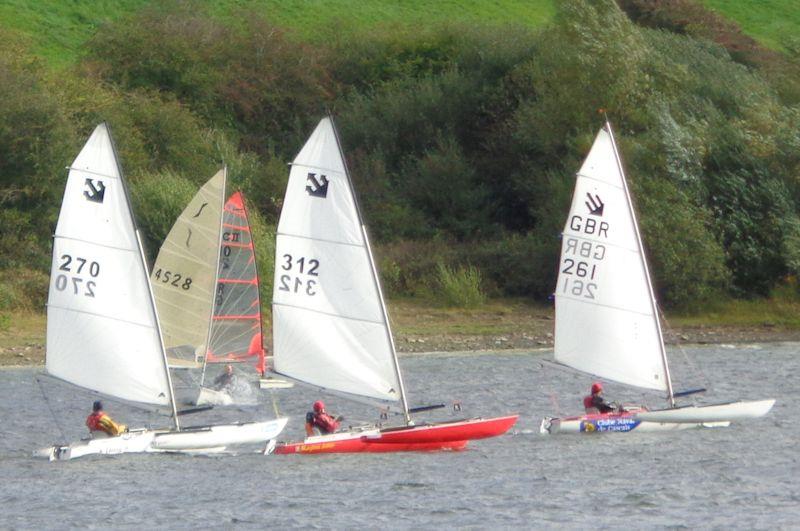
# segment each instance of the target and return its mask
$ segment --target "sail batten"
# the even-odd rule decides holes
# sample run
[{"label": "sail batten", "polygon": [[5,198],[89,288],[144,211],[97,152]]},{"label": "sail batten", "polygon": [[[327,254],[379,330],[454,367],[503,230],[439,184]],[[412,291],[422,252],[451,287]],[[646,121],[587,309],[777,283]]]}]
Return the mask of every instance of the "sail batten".
[{"label": "sail batten", "polygon": [[666,390],[668,379],[662,357],[663,345],[635,218],[610,132],[602,128],[577,176],[572,203],[563,234],[560,266],[556,290],[555,357],[557,361],[581,371],[622,383],[651,389]]}]

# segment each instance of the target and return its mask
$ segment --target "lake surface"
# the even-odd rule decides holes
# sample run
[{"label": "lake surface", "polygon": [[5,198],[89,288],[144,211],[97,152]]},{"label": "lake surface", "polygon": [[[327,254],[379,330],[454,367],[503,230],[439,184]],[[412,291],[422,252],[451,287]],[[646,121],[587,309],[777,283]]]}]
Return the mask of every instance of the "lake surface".
[{"label": "lake surface", "polygon": [[[299,527],[340,528],[590,528],[797,528],[800,524],[800,344],[767,344],[684,348],[696,370],[690,373],[681,351],[670,350],[677,390],[697,383],[701,369],[713,390],[699,401],[707,403],[738,399],[779,399],[769,416],[724,428],[652,434],[539,435],[538,430],[542,415],[577,413],[591,380],[587,376],[540,365],[537,360],[550,358],[552,353],[487,353],[405,356],[400,359],[412,406],[461,399],[464,415],[493,416],[519,411],[521,419],[509,435],[471,443],[465,452],[298,456],[264,456],[254,452],[217,456],[148,455],[95,456],[68,462],[50,462],[30,457],[34,449],[86,435],[83,422],[94,397],[48,379],[35,379],[35,369],[0,370],[0,417],[3,423],[0,449],[0,528],[139,527],[173,528],[220,527],[228,528]],[[343,414],[350,423],[375,419],[374,409],[299,387],[288,391],[260,392],[260,406],[213,410],[183,421],[188,424],[273,417],[273,396],[283,414],[292,417],[282,439],[302,437],[304,416],[313,400],[323,397],[331,411]],[[167,423],[155,415],[106,400],[106,409],[118,420],[132,425]],[[607,383],[607,398],[661,405],[661,398]],[[420,415],[420,419],[452,418],[455,414],[449,409]]]}]

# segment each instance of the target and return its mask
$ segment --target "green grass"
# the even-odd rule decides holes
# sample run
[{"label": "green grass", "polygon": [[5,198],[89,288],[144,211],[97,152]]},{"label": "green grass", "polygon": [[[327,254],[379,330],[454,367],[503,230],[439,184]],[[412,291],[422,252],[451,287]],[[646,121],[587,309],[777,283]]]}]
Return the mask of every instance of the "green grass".
[{"label": "green grass", "polygon": [[57,67],[74,63],[80,54],[81,47],[86,40],[93,35],[99,26],[149,4],[153,0],[4,0],[0,5],[0,26],[17,32],[28,37],[34,52],[41,56],[50,64]]},{"label": "green grass", "polygon": [[796,0],[702,0],[703,4],[740,25],[744,32],[768,47],[778,50],[784,49],[785,40],[789,38],[800,38],[800,3]]},{"label": "green grass", "polygon": [[[506,24],[510,23],[538,27],[550,20],[555,12],[555,0],[219,0],[215,2],[202,2],[216,16],[227,20],[243,9],[260,12],[274,24],[295,30],[301,37],[313,41],[317,34],[329,35],[326,27],[368,28],[384,24],[398,24],[415,26],[440,23],[449,21]],[[21,33],[29,38],[33,51],[54,67],[63,67],[74,63],[80,57],[83,45],[103,23],[116,20],[160,0],[4,0],[0,5],[0,26]]]},{"label": "green grass", "polygon": [[800,329],[800,301],[795,297],[778,295],[768,299],[740,300],[725,299],[709,305],[690,315],[682,314],[669,315],[668,320],[672,326],[726,326],[737,327],[760,326],[774,326],[789,329]]}]

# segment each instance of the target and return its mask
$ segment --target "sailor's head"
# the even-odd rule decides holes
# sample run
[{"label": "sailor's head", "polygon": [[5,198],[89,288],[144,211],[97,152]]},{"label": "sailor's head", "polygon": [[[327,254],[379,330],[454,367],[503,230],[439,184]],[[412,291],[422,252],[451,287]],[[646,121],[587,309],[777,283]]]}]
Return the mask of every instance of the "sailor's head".
[{"label": "sailor's head", "polygon": [[98,400],[93,402],[93,412],[97,412],[102,410],[103,408],[102,402]]},{"label": "sailor's head", "polygon": [[603,389],[602,384],[599,382],[594,382],[591,387],[591,391],[592,395],[602,393]]},{"label": "sailor's head", "polygon": [[232,365],[231,364],[227,364],[229,365],[226,365],[225,370],[226,374],[232,374],[234,370]]},{"label": "sailor's head", "polygon": [[313,405],[313,409],[315,413],[321,413],[325,411],[325,404],[321,401],[317,400],[319,401],[315,401]]}]

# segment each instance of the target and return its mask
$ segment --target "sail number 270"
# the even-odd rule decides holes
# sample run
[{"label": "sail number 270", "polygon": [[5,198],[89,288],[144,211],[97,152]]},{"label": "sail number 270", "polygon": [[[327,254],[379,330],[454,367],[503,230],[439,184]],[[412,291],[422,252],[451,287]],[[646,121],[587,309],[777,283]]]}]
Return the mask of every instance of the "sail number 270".
[{"label": "sail number 270", "polygon": [[60,291],[66,291],[69,285],[74,295],[81,295],[94,298],[95,294],[94,291],[96,284],[94,280],[88,280],[82,277],[87,276],[93,279],[98,277],[100,273],[100,264],[96,261],[90,261],[85,258],[79,257],[74,257],[68,254],[63,254],[60,258],[58,270],[68,274],[60,273],[55,276],[55,288]]},{"label": "sail number 270", "polygon": [[279,290],[297,293],[304,293],[310,296],[316,295],[317,280],[310,278],[304,278],[299,275],[318,277],[318,273],[319,261],[315,259],[308,259],[304,257],[294,257],[289,254],[282,255],[281,268],[285,271],[295,273],[296,277],[289,274],[282,274],[279,279]]}]

